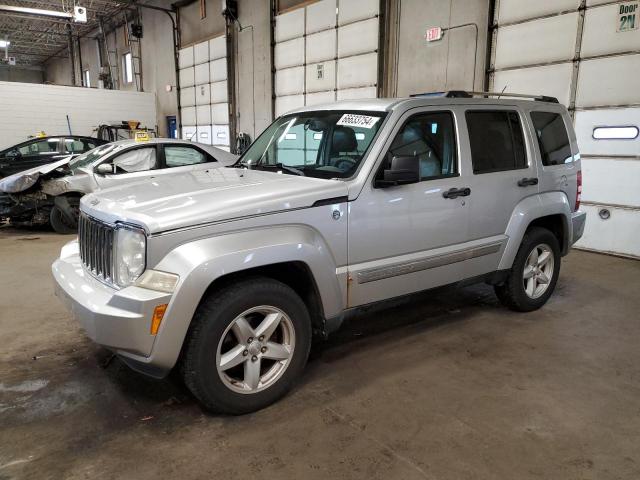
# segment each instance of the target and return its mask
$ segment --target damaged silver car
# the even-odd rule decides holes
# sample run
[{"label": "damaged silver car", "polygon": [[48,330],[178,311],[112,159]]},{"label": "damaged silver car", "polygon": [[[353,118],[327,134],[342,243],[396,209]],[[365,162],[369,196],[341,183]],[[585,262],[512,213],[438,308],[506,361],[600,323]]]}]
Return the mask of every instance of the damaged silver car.
[{"label": "damaged silver car", "polygon": [[219,148],[185,141],[169,139],[151,139],[145,141],[125,140],[103,145],[75,158],[66,158],[54,163],[24,171],[0,180],[0,220],[7,220],[18,226],[50,225],[57,233],[72,233],[77,231],[80,198],[85,194],[102,189],[166,175],[206,169],[232,164],[238,157]]}]

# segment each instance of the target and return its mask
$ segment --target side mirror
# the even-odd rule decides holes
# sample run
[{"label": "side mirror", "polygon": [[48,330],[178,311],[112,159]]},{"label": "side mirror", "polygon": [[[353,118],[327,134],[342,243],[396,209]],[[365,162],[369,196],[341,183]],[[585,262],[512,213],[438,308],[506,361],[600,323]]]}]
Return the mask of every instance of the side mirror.
[{"label": "side mirror", "polygon": [[99,165],[98,165],[95,170],[96,173],[102,175],[113,174],[113,167],[111,164],[107,163],[103,163]]},{"label": "side mirror", "polygon": [[376,180],[375,187],[379,188],[383,188],[392,186],[416,183],[420,182],[420,164],[417,156],[396,156],[391,160],[391,169],[385,169],[383,173],[383,178]]}]

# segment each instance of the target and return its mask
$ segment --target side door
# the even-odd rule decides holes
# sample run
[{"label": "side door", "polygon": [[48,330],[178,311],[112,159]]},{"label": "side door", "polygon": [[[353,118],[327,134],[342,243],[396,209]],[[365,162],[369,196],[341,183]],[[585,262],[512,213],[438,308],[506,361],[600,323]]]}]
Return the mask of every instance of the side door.
[{"label": "side door", "polygon": [[94,174],[96,182],[101,189],[136,181],[152,176],[159,167],[157,144],[138,146],[120,152],[101,163],[112,166],[111,173],[105,174],[101,174],[97,172],[97,166]]},{"label": "side door", "polygon": [[[539,190],[537,165],[532,135],[524,118],[524,113],[519,108],[506,106],[468,107],[464,113],[467,134],[464,138],[468,139],[468,146],[473,172],[469,180],[470,187],[473,193],[469,203],[471,214],[469,226],[470,238],[487,239],[496,239],[505,238],[505,232],[516,205],[526,197],[538,194]],[[494,270],[496,269],[500,258],[496,254]]]},{"label": "side door", "polygon": [[[454,109],[419,108],[410,110],[400,119],[384,149],[385,154],[357,199],[349,204],[349,240],[348,244],[349,274],[349,290],[348,303],[350,307],[451,283],[471,275],[467,268],[472,259],[482,255],[481,243],[469,241],[468,227],[470,211],[468,203],[474,192],[468,192],[470,167],[459,146],[459,113]],[[395,156],[418,156],[421,179],[418,183],[381,188],[376,186],[375,177],[379,177]]]}]

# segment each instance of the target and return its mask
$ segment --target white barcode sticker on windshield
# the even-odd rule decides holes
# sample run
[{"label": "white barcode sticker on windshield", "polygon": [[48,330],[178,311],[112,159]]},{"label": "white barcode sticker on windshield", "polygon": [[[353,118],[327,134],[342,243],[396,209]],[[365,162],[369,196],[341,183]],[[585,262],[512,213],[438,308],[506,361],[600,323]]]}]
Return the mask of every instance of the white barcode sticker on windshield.
[{"label": "white barcode sticker on windshield", "polygon": [[380,118],[380,117],[369,116],[365,115],[351,114],[344,114],[337,123],[337,125],[345,126],[366,128],[369,129],[373,127]]}]

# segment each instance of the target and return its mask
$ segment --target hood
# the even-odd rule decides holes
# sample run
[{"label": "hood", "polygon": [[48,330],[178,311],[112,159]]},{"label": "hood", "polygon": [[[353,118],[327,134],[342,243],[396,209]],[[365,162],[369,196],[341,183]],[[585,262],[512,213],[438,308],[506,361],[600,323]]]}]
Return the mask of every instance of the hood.
[{"label": "hood", "polygon": [[40,177],[49,173],[62,166],[69,164],[72,156],[69,156],[59,161],[36,167],[6,177],[0,181],[0,191],[6,193],[17,193],[26,190],[34,185]]},{"label": "hood", "polygon": [[84,196],[81,202],[81,210],[98,219],[111,223],[121,221],[143,226],[150,233],[154,233],[201,224],[275,212],[310,207],[317,201],[346,196],[348,192],[347,186],[343,181],[322,179],[270,172],[224,167],[150,179],[104,190]]}]

